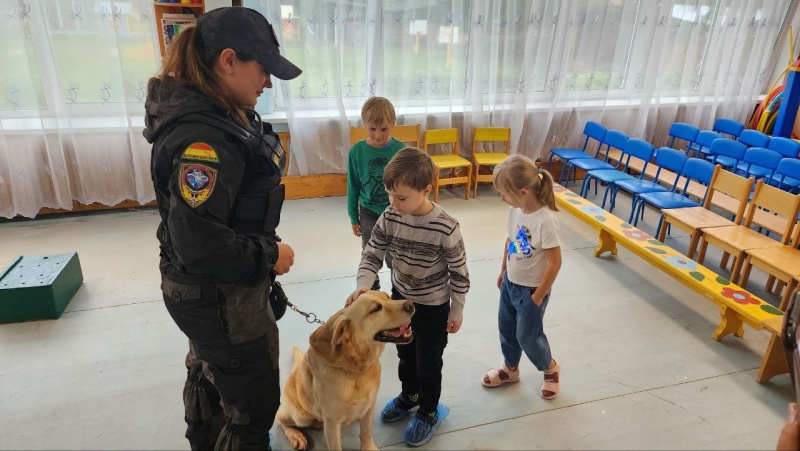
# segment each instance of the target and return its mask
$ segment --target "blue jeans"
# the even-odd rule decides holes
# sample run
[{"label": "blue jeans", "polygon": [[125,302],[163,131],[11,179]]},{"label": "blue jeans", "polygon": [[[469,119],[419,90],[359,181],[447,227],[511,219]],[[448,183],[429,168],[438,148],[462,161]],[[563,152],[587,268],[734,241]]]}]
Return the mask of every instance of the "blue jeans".
[{"label": "blue jeans", "polygon": [[523,351],[539,371],[545,371],[550,364],[551,360],[551,353],[548,340],[543,331],[543,318],[550,294],[545,295],[541,306],[537,306],[531,299],[531,295],[537,289],[511,283],[504,273],[501,289],[498,318],[501,348],[507,366],[512,367],[518,366]]}]

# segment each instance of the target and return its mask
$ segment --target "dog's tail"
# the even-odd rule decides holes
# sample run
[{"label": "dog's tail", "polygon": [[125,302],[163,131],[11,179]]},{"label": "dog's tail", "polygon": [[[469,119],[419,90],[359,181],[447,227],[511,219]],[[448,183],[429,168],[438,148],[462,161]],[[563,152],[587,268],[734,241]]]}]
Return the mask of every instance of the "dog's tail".
[{"label": "dog's tail", "polygon": [[293,369],[297,367],[300,363],[303,357],[303,353],[297,346],[293,347],[293,363],[292,367]]}]

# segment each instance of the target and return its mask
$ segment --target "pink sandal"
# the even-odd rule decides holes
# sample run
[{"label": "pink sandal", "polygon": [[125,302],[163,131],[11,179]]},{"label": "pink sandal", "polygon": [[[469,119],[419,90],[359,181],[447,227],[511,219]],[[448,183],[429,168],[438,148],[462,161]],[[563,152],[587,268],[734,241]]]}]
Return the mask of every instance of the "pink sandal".
[{"label": "pink sandal", "polygon": [[556,361],[556,365],[552,368],[544,371],[544,381],[541,390],[541,395],[543,399],[550,400],[555,399],[559,393],[560,387],[559,376],[560,370],[560,366]]},{"label": "pink sandal", "polygon": [[519,381],[519,368],[512,371],[505,364],[502,369],[489,369],[482,380],[482,384],[486,387],[496,387],[506,383],[514,383]]}]

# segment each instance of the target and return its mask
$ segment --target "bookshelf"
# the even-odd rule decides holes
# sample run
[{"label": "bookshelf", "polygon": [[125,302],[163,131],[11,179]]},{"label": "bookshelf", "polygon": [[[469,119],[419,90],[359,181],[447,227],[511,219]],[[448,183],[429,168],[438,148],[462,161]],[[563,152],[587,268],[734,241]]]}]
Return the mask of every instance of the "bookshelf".
[{"label": "bookshelf", "polygon": [[193,25],[194,20],[205,12],[205,4],[203,0],[193,0],[189,3],[161,1],[155,0],[154,4],[156,24],[158,30],[160,51],[163,59],[166,54],[167,44],[172,37],[172,33],[178,34],[182,27]]}]

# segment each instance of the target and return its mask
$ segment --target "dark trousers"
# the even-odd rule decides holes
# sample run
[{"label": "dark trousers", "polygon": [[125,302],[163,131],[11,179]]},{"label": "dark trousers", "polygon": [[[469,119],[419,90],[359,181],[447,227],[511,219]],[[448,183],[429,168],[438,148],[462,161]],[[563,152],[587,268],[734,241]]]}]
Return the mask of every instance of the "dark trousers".
[{"label": "dark trousers", "polygon": [[163,280],[162,285],[166,307],[175,322],[190,340],[190,348],[186,359],[187,377],[183,394],[187,427],[186,436],[193,450],[210,449],[229,450],[270,449],[269,433],[280,403],[277,326],[267,301],[268,287],[245,288],[241,287],[227,287],[224,293],[215,286],[194,286]]},{"label": "dark trousers", "polygon": [[[428,414],[435,413],[441,394],[443,359],[443,353],[448,341],[447,324],[451,304],[447,302],[443,304],[434,306],[415,303],[415,312],[412,317],[411,324],[413,335],[413,341],[406,345],[397,345],[399,361],[398,373],[402,386],[403,397],[408,400],[415,394],[419,394],[419,409]],[[402,295],[393,292],[393,299],[403,299]]]},{"label": "dark trousers", "polygon": [[[365,248],[371,237],[373,229],[380,215],[366,208],[359,206],[359,220],[361,228],[362,250]],[[384,258],[387,268],[391,270],[393,258],[387,250]],[[376,273],[376,279],[371,288],[373,290],[380,290],[380,280]]]}]

